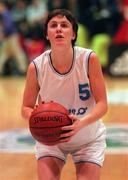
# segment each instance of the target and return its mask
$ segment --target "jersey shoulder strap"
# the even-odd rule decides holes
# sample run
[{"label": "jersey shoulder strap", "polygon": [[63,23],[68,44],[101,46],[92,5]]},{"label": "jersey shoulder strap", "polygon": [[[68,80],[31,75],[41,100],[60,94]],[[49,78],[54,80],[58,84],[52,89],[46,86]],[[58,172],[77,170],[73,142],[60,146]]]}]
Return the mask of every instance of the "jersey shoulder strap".
[{"label": "jersey shoulder strap", "polygon": [[89,61],[91,53],[94,52],[92,49],[86,49],[85,52],[86,50],[85,55],[85,60],[84,58],[85,64],[85,70],[88,76],[89,70]]}]

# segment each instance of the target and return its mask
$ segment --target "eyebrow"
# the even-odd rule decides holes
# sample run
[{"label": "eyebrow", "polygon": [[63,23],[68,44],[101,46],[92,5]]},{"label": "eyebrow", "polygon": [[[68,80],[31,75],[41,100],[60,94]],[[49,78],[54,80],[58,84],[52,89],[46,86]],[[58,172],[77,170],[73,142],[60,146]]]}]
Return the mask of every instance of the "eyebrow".
[{"label": "eyebrow", "polygon": [[[59,23],[64,23],[70,24],[71,23],[67,21],[69,20],[65,21],[60,21]],[[57,23],[59,22],[58,21],[52,20],[48,23]]]}]

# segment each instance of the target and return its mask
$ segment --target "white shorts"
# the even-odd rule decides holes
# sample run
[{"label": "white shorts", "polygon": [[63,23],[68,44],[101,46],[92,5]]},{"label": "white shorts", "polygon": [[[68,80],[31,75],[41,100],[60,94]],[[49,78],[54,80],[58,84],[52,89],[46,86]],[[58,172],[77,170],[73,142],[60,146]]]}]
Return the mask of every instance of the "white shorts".
[{"label": "white shorts", "polygon": [[74,163],[87,162],[94,163],[100,166],[102,166],[104,160],[104,156],[106,147],[106,143],[105,139],[102,139],[98,138],[94,140],[94,141],[82,146],[81,148],[70,151],[66,150],[61,147],[61,145],[54,146],[50,146],[44,145],[38,142],[36,142],[36,148],[35,146],[36,154],[36,159],[39,160],[40,158],[47,157],[54,157],[64,161],[65,163],[66,161],[68,153],[69,154],[71,154],[73,159]]}]

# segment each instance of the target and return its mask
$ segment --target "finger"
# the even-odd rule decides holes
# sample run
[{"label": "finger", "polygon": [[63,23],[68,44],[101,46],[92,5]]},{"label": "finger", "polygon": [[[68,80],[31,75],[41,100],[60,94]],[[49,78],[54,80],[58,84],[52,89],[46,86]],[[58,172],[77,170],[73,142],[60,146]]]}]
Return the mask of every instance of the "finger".
[{"label": "finger", "polygon": [[68,138],[64,138],[60,139],[59,143],[67,142],[72,138],[70,137],[66,137]]},{"label": "finger", "polygon": [[65,132],[60,135],[60,138],[64,138],[71,137],[73,135],[73,131],[67,131],[69,132]]},{"label": "finger", "polygon": [[68,131],[69,129],[69,131],[73,129],[73,126],[64,126],[60,129],[62,129],[62,131]]}]

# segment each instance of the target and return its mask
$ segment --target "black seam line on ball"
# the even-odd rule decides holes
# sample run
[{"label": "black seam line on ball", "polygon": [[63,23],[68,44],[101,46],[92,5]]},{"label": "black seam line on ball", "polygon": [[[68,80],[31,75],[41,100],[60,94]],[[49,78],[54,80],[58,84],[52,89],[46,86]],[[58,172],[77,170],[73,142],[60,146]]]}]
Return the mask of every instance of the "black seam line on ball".
[{"label": "black seam line on ball", "polygon": [[58,111],[54,111],[50,110],[48,111],[43,111],[33,114],[32,117],[38,114],[44,113],[47,112],[56,112],[60,114],[66,115],[68,118],[68,115],[64,113]]},{"label": "black seam line on ball", "polygon": [[[51,126],[51,127],[37,127],[37,126],[30,126],[30,128],[33,128],[33,129],[53,128],[54,129],[54,128],[59,128],[59,127],[62,127],[62,125],[61,126]],[[63,126],[68,126],[68,125],[63,125]],[[70,125],[70,124],[69,124]]]}]

